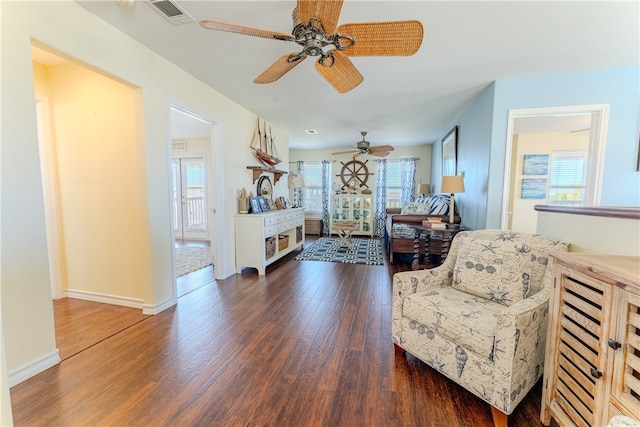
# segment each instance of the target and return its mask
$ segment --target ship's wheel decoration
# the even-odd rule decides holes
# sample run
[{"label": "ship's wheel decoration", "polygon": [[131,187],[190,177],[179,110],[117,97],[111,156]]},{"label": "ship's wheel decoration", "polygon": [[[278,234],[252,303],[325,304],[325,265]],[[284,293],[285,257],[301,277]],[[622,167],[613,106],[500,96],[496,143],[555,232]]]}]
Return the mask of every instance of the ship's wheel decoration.
[{"label": "ship's wheel decoration", "polygon": [[343,184],[342,189],[353,187],[351,186],[360,187],[364,187],[368,188],[367,182],[368,178],[373,173],[369,173],[366,163],[368,160],[364,162],[355,159],[345,163],[341,162],[343,166],[340,173],[336,176],[340,177]]}]

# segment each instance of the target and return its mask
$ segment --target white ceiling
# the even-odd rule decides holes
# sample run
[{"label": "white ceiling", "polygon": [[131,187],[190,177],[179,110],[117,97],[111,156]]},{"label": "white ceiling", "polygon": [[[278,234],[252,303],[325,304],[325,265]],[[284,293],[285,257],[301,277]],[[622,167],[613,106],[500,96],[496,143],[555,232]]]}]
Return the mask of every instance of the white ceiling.
[{"label": "white ceiling", "polygon": [[[121,6],[117,1],[75,0],[82,6],[222,93],[288,133],[290,148],[313,149],[351,146],[360,139],[360,130],[368,131],[367,139],[374,145],[389,144],[398,146],[431,143],[446,132],[466,106],[491,82],[498,79],[635,66],[639,64],[639,1],[495,1],[371,1],[345,0],[338,23],[414,19],[421,21],[425,31],[423,44],[416,55],[409,57],[355,57],[351,60],[365,78],[362,84],[346,94],[338,94],[314,69],[315,58],[308,59],[273,84],[257,85],[251,82],[281,55],[301,50],[296,43],[205,30],[196,23],[201,20],[210,19],[282,32],[292,32],[291,14],[296,1],[177,1],[197,22],[173,26],[143,0],[135,0],[131,7]],[[306,129],[317,129],[318,135],[307,135]]]}]

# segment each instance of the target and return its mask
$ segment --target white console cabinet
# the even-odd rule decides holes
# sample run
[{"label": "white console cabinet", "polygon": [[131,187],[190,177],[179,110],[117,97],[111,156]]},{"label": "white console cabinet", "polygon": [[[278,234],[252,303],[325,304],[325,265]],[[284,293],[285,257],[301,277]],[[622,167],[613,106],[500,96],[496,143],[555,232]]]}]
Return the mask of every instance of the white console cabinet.
[{"label": "white console cabinet", "polygon": [[243,267],[257,268],[259,275],[265,275],[265,267],[281,258],[295,249],[303,247],[305,241],[304,218],[304,208],[293,208],[257,214],[235,214],[235,246],[236,272],[240,273]]}]

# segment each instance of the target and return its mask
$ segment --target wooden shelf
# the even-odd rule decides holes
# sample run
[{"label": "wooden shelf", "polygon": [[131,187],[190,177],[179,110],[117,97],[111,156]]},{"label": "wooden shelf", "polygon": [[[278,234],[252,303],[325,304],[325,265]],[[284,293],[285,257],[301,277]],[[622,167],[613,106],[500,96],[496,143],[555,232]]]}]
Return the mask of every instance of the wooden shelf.
[{"label": "wooden shelf", "polygon": [[247,169],[252,170],[253,174],[253,183],[255,183],[262,173],[265,172],[274,173],[274,184],[277,183],[280,178],[284,175],[288,173],[288,172],[264,167],[260,166],[247,166]]}]

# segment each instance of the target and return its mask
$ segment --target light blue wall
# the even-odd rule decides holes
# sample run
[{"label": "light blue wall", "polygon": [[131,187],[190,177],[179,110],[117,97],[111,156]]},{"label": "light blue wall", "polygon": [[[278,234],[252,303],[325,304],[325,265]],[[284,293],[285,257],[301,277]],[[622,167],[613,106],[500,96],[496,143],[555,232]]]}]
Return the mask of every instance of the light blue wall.
[{"label": "light blue wall", "polygon": [[638,153],[638,130],[640,82],[640,68],[627,68],[575,74],[501,80],[496,82],[493,129],[488,198],[487,227],[499,227],[501,207],[508,110],[518,109],[577,105],[604,104],[610,105],[601,197],[601,206],[640,206],[640,173],[635,170]]},{"label": "light blue wall", "polygon": [[466,111],[459,121],[458,136],[458,157],[457,170],[458,174],[464,173],[465,193],[455,195],[458,202],[458,207],[462,220],[462,225],[471,229],[478,229],[483,228],[487,218],[487,195],[490,164],[492,125],[492,107],[494,103],[495,89],[495,84],[491,84]]},{"label": "light blue wall", "polygon": [[[501,220],[508,113],[509,109],[523,109],[583,105],[606,104],[610,106],[602,185],[601,206],[640,206],[640,172],[636,171],[636,162],[638,158],[640,73],[638,67],[574,74],[532,77],[499,80],[490,86],[464,111],[457,122],[459,126],[458,153],[458,171],[464,171],[466,192],[458,197],[464,224],[473,229],[486,228],[500,228]],[[440,183],[440,168],[435,168],[440,157],[439,142],[433,145],[432,183]]]}]

